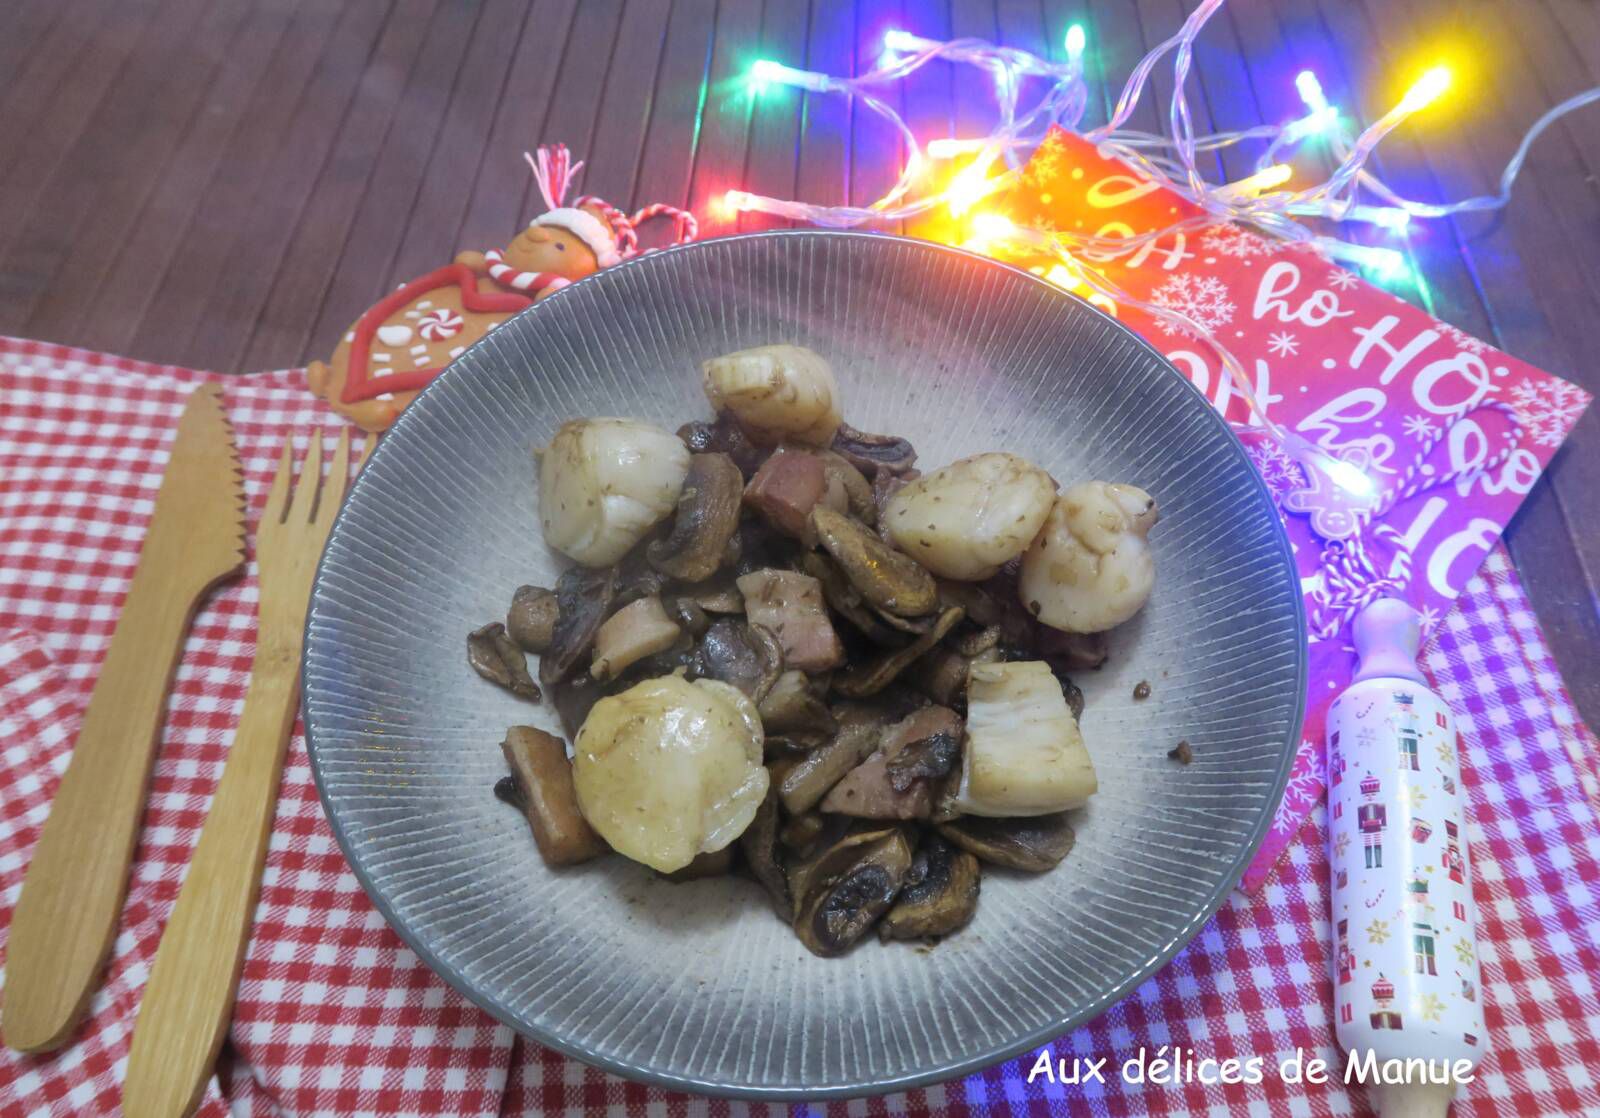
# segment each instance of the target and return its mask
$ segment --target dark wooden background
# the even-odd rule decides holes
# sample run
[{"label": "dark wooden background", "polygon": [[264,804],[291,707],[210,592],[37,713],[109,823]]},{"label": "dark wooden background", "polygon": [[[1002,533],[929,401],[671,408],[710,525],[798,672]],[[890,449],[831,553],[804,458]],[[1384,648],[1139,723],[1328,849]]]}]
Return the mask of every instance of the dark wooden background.
[{"label": "dark wooden background", "polygon": [[[1089,31],[1090,123],[1099,122],[1140,54],[1175,30],[1195,0],[264,0],[3,0],[0,4],[0,331],[227,372],[286,367],[329,353],[350,322],[390,287],[448,261],[458,249],[496,247],[538,211],[519,153],[541,142],[563,141],[589,163],[580,186],[618,202],[667,201],[703,212],[729,186],[818,201],[871,200],[894,176],[893,151],[880,125],[838,100],[785,93],[752,101],[739,78],[758,56],[842,74],[869,67],[892,25],[934,37],[975,36],[1061,58],[1066,27],[1080,20]],[[1382,149],[1381,170],[1405,194],[1432,201],[1488,190],[1525,127],[1554,102],[1600,81],[1600,3],[1576,0],[1232,0],[1200,40],[1192,99],[1201,131],[1298,116],[1292,75],[1311,65],[1336,103],[1374,120],[1436,52],[1457,66],[1453,104],[1401,128]],[[1600,392],[1600,106],[1562,123],[1537,145],[1508,212],[1431,226],[1412,243],[1433,312],[1538,365]],[[1511,548],[1582,711],[1600,725],[1598,588],[1600,579],[1600,413],[1592,409],[1507,533]],[[988,131],[988,80],[969,69],[931,66],[897,97],[919,136]],[[1225,157],[1216,171],[1235,178],[1250,170],[1245,155]],[[1156,131],[1157,113],[1147,98],[1132,124]],[[1164,103],[1171,79],[1158,69],[1153,94]]]}]

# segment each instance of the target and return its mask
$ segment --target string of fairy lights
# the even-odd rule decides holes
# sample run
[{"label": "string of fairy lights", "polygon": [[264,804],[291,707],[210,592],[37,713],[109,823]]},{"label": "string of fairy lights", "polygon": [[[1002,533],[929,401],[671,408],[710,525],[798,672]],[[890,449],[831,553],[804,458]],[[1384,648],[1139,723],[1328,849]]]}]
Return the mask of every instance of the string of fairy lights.
[{"label": "string of fairy lights", "polygon": [[[898,29],[887,31],[875,68],[853,77],[840,77],[764,59],[753,64],[746,78],[754,94],[774,85],[847,98],[884,120],[898,136],[906,154],[899,176],[881,197],[867,205],[823,205],[730,189],[719,201],[724,214],[761,213],[823,227],[846,228],[888,224],[943,212],[966,228],[962,246],[987,253],[1011,249],[1056,262],[1043,277],[1106,307],[1133,306],[1209,346],[1252,415],[1250,424],[1276,440],[1306,471],[1317,471],[1365,507],[1353,535],[1324,544],[1324,582],[1312,639],[1331,639],[1368,599],[1397,588],[1394,572],[1409,567],[1409,554],[1397,546],[1394,562],[1384,568],[1364,549],[1361,531],[1398,498],[1454,479],[1454,475],[1404,485],[1385,498],[1373,478],[1267,417],[1240,362],[1207,326],[1177,311],[1133,297],[1092,265],[1121,258],[1186,230],[1232,221],[1283,241],[1302,243],[1384,282],[1407,274],[1406,256],[1393,247],[1360,243],[1319,230],[1363,224],[1400,232],[1416,220],[1439,220],[1459,213],[1492,211],[1506,206],[1532,145],[1558,118],[1600,100],[1599,86],[1553,106],[1529,128],[1505,167],[1496,192],[1441,204],[1405,198],[1368,166],[1383,138],[1450,91],[1452,72],[1442,64],[1423,71],[1392,108],[1364,128],[1330,103],[1314,71],[1304,70],[1294,79],[1300,109],[1283,122],[1197,136],[1186,90],[1196,38],[1225,0],[1203,0],[1171,37],[1151,49],[1131,71],[1106,123],[1083,130],[1090,93],[1083,61],[1089,38],[1079,23],[1066,31],[1064,63],[972,38],[936,41]],[[1028,158],[1054,125],[1079,134],[1104,153],[1193,203],[1201,212],[1159,229],[1113,237],[1080,231],[1022,228],[980,204],[1018,183]],[[997,112],[994,126],[985,136],[920,139],[887,99],[887,89],[935,61],[975,67],[991,76]],[[1170,54],[1174,78],[1164,135],[1126,128],[1156,68]],[[1246,143],[1260,146],[1252,174],[1236,181],[1213,183],[1200,171],[1200,158]],[[1334,166],[1320,182],[1290,187],[1295,172],[1286,159],[1313,139],[1323,144]],[[1044,91],[1025,104],[1022,92],[1029,82]],[[1493,470],[1514,447],[1477,466]]]}]

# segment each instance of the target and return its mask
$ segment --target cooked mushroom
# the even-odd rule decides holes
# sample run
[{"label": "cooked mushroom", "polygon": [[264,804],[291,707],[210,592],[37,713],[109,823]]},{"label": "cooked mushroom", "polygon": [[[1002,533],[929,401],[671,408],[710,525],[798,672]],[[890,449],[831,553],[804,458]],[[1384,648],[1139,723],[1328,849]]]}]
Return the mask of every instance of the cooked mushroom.
[{"label": "cooked mushroom", "polygon": [[835,829],[841,834],[852,825],[851,821],[839,816],[823,816],[813,810],[793,817],[784,824],[779,833],[779,840],[783,846],[803,857],[811,852],[819,841],[831,830]]},{"label": "cooked mushroom", "polygon": [[706,582],[677,589],[675,595],[678,599],[690,601],[707,613],[718,614],[739,614],[745,611],[742,597],[737,590],[733,575],[725,573]]},{"label": "cooked mushroom", "polygon": [[574,772],[576,792],[583,815],[614,850],[664,873],[684,868],[700,853],[719,850],[733,842],[752,821],[767,791],[770,777],[762,764],[762,728],[754,704],[737,689],[715,680],[688,681],[671,676],[640,683],[620,694],[600,699],[590,712],[575,742]]},{"label": "cooked mushroom", "polygon": [[1038,655],[1060,671],[1070,672],[1099,669],[1108,657],[1108,647],[1105,633],[1071,633],[1041,625],[1036,643]]},{"label": "cooked mushroom", "polygon": [[830,447],[869,477],[874,478],[881,472],[904,474],[913,468],[917,455],[910,443],[903,438],[865,433],[841,421]]},{"label": "cooked mushroom", "polygon": [[694,599],[672,595],[663,598],[662,603],[665,613],[684,633],[697,638],[705,632],[711,623],[706,611]]},{"label": "cooked mushroom", "polygon": [[524,812],[543,860],[550,866],[564,866],[584,862],[608,852],[608,847],[582,816],[574,789],[572,770],[563,740],[531,726],[511,726],[501,747],[510,768],[518,805]]},{"label": "cooked mushroom", "polygon": [[747,868],[766,891],[779,915],[786,921],[792,920],[793,914],[786,875],[779,861],[778,836],[781,821],[776,789],[770,788],[750,825],[741,836],[739,842]]},{"label": "cooked mushroom", "polygon": [[774,569],[764,569],[741,576],[737,581],[750,623],[765,627],[775,635],[783,651],[783,662],[789,667],[808,672],[826,671],[844,662],[844,649],[829,619],[821,586],[817,579],[798,572]]},{"label": "cooked mushroom", "polygon": [[830,449],[816,449],[811,452],[821,462],[830,487],[836,486],[844,491],[845,503],[843,508],[833,505],[837,511],[846,511],[870,527],[877,526],[879,509],[874,494],[873,485],[859,469],[842,455]]},{"label": "cooked mushroom", "polygon": [[1038,538],[1024,555],[1018,587],[1023,605],[1045,625],[1071,632],[1096,632],[1109,629],[1131,618],[1145,604],[1153,586],[1156,566],[1146,538],[1159,517],[1154,497],[1135,486],[1094,481],[1072,486],[1058,497]]},{"label": "cooked mushroom", "polygon": [[967,632],[958,632],[951,634],[948,644],[963,657],[975,657],[999,645],[1003,634],[1000,626],[991,626]]},{"label": "cooked mushroom", "polygon": [[811,513],[818,540],[839,565],[852,584],[871,605],[903,617],[915,617],[933,612],[938,606],[937,587],[931,575],[913,559],[897,551],[856,521],[825,507],[817,507]]},{"label": "cooked mushroom", "polygon": [[997,817],[1036,815],[1081,807],[1097,789],[1096,775],[1079,729],[1055,677],[1042,661],[986,664],[972,667],[968,686],[966,738],[958,803],[962,814]]},{"label": "cooked mushroom", "polygon": [[646,550],[650,564],[658,571],[684,581],[697,582],[711,577],[723,563],[728,545],[738,529],[744,478],[730,456],[723,454],[696,454],[691,457],[678,499],[672,531],[666,539],[650,543]]},{"label": "cooked mushroom", "polygon": [[1002,453],[988,453],[962,459],[909,483],[895,494],[885,511],[887,531],[895,544],[931,571],[948,579],[975,581],[993,576],[1005,562],[1022,554],[1037,535],[1055,500],[1055,483],[1047,473],[1018,456]]},{"label": "cooked mushroom", "polygon": [[758,707],[767,737],[795,732],[821,732],[830,735],[838,728],[834,718],[815,690],[804,672],[797,670],[786,670],[778,678]]},{"label": "cooked mushroom", "polygon": [[612,607],[615,596],[615,569],[591,570],[581,567],[573,567],[564,572],[557,583],[558,616],[551,641],[540,662],[540,682],[548,688],[565,678],[590,649],[600,626]]},{"label": "cooked mushroom", "polygon": [[712,423],[698,421],[687,423],[678,429],[677,435],[692,453],[726,453],[747,477],[757,470],[768,454],[768,450],[753,443],[731,414],[722,411]]},{"label": "cooked mushroom", "polygon": [[552,641],[559,612],[557,595],[549,589],[528,585],[517,588],[505,624],[506,632],[516,644],[527,652],[542,654],[548,649]]},{"label": "cooked mushroom", "polygon": [[881,940],[906,940],[929,939],[948,935],[964,927],[975,914],[980,888],[978,859],[967,851],[954,847],[936,834],[925,839],[917,850],[896,901],[877,926]]},{"label": "cooked mushroom", "polygon": [[627,419],[599,418],[568,421],[539,456],[540,516],[547,543],[587,567],[604,567],[617,561],[673,510],[691,457],[678,437],[651,425]]},{"label": "cooked mushroom", "polygon": [[954,708],[964,708],[969,674],[972,665],[999,662],[1002,656],[996,647],[969,658],[944,645],[940,645],[933,648],[903,673],[901,678],[909,682],[935,703]]},{"label": "cooked mushroom", "polygon": [[860,939],[892,903],[911,864],[911,845],[902,829],[856,831],[799,864],[789,875],[791,893],[795,899],[795,931],[804,944],[821,957],[840,954]]},{"label": "cooked mushroom", "polygon": [[820,582],[827,604],[867,637],[880,644],[899,645],[902,640],[895,631],[884,623],[882,614],[866,606],[862,597],[840,568],[821,552],[804,552],[799,561],[804,572]]},{"label": "cooked mushroom", "polygon": [[467,639],[469,665],[482,677],[526,700],[537,703],[543,698],[540,689],[530,676],[524,652],[510,639],[503,624],[497,621],[472,632]]},{"label": "cooked mushroom", "polygon": [[[920,819],[929,817],[932,803],[932,789],[926,777],[945,775],[959,756],[961,720],[947,708],[932,706],[918,710],[884,731],[879,748],[846,775],[825,795],[819,809],[824,812],[873,819]],[[906,752],[928,740],[942,743],[930,750],[921,750],[909,759]],[[943,754],[943,767],[920,762],[932,760],[932,754]]]},{"label": "cooked mushroom", "polygon": [[591,672],[595,679],[604,682],[615,678],[637,661],[672,647],[682,631],[666,614],[659,598],[652,596],[634,601],[620,609],[601,625],[596,635]]},{"label": "cooked mushroom", "polygon": [[945,606],[960,605],[967,611],[967,619],[978,626],[999,628],[1003,643],[1030,648],[1034,645],[1041,627],[1023,607],[1017,596],[1015,576],[1003,573],[981,583],[942,580],[938,582],[941,601]]},{"label": "cooked mushroom", "polygon": [[559,716],[563,732],[570,738],[576,735],[593,706],[605,693],[606,686],[595,680],[588,672],[576,672],[566,678],[548,686],[547,697]]},{"label": "cooked mushroom", "polygon": [[708,628],[688,669],[689,678],[718,680],[736,687],[753,702],[759,703],[776,682],[784,667],[782,648],[774,634],[763,626],[746,624],[724,619],[716,622]]},{"label": "cooked mushroom", "polygon": [[841,705],[836,714],[840,726],[831,740],[802,758],[778,782],[779,795],[784,808],[792,815],[798,815],[816,806],[836,783],[875,751],[889,720],[881,711],[861,704]]},{"label": "cooked mushroom", "polygon": [[1001,819],[965,816],[937,826],[939,833],[950,842],[986,862],[1022,871],[1043,872],[1058,864],[1071,850],[1075,841],[1075,835],[1065,812],[1045,815]]},{"label": "cooked mushroom", "polygon": [[882,690],[897,678],[902,671],[936,645],[962,619],[963,611],[959,607],[943,611],[929,631],[902,648],[887,650],[836,678],[833,685],[835,691],[846,697],[859,698],[875,694]]},{"label": "cooked mushroom", "polygon": [[791,441],[814,446],[828,446],[840,424],[839,390],[830,365],[821,355],[799,345],[777,344],[743,350],[706,361],[702,364],[704,389],[714,409],[731,411],[754,442],[769,444]]}]

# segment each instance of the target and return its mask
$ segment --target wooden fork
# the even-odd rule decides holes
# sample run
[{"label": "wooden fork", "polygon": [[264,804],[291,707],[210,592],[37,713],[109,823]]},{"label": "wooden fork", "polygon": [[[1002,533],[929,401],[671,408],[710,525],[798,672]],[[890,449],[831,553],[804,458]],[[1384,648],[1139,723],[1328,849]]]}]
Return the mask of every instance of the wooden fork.
[{"label": "wooden fork", "polygon": [[257,899],[285,754],[297,707],[303,629],[313,577],[332,522],[342,501],[349,469],[349,432],[341,434],[326,481],[322,482],[323,450],[321,428],[315,430],[296,484],[291,446],[286,444],[257,532],[255,551],[259,571],[258,642],[243,711],[210,811],[153,963],[133,1035],[123,1093],[123,1113],[129,1118],[179,1118],[195,1109],[227,1030]]}]

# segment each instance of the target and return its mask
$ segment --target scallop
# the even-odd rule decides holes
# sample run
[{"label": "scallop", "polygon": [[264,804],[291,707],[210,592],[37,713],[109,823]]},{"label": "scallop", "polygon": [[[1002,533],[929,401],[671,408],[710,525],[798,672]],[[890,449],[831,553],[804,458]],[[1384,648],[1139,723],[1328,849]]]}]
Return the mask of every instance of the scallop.
[{"label": "scallop", "polygon": [[888,502],[884,515],[885,526],[895,545],[937,575],[954,580],[981,580],[993,576],[1006,562],[1022,554],[1033,541],[1050,512],[1055,496],[1055,483],[1048,473],[1013,454],[994,452],[962,459],[905,485]]},{"label": "scallop", "polygon": [[546,543],[587,567],[602,567],[614,564],[674,509],[690,462],[690,453],[676,435],[649,424],[617,417],[572,420],[563,425],[540,456],[540,504],[542,525]]},{"label": "scallop", "polygon": [[684,868],[700,853],[719,851],[737,839],[755,817],[769,786],[769,774],[762,764],[764,732],[756,706],[732,685],[706,679],[690,682],[676,675],[642,682],[595,703],[575,739],[574,783],[583,817],[617,852],[666,874]]},{"label": "scallop", "polygon": [[1146,537],[1160,515],[1154,497],[1136,486],[1093,481],[1072,486],[1058,497],[1038,538],[1023,557],[1018,587],[1023,605],[1045,625],[1068,632],[1089,633],[1107,630],[1131,618],[1145,604],[1154,585],[1155,562]]},{"label": "scallop", "polygon": [[709,400],[718,411],[729,410],[752,439],[772,446],[785,441],[824,448],[830,444],[841,421],[838,387],[829,363],[814,351],[797,345],[777,344],[742,350],[703,363],[704,388]]}]

